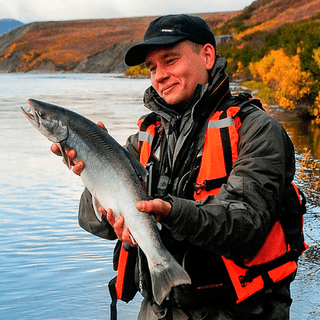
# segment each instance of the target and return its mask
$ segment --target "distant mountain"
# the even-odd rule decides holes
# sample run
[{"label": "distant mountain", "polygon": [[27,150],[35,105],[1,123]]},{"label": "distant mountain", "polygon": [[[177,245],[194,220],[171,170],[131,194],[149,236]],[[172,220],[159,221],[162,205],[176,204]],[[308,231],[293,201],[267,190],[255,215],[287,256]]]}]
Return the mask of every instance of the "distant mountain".
[{"label": "distant mountain", "polygon": [[9,31],[22,25],[23,23],[19,21],[12,19],[3,19],[1,20],[0,21],[0,36],[5,33]]}]

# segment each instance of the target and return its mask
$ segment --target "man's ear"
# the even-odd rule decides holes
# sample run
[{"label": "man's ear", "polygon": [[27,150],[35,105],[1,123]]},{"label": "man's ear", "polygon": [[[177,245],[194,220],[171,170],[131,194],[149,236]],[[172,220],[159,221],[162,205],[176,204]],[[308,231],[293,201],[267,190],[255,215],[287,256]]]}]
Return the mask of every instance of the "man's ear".
[{"label": "man's ear", "polygon": [[215,49],[212,44],[206,43],[202,48],[202,53],[205,60],[205,65],[207,70],[211,70],[214,64],[215,60]]}]

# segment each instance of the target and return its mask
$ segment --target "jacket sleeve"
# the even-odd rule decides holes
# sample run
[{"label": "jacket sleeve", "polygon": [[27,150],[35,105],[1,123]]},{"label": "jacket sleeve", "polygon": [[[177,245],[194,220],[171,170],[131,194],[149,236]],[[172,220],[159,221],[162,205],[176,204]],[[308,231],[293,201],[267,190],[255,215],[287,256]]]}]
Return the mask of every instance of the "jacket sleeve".
[{"label": "jacket sleeve", "polygon": [[[91,194],[86,187],[80,199],[78,214],[78,221],[80,226],[85,230],[95,235],[106,239],[113,240],[117,238],[113,228],[109,223],[104,215],[102,215],[102,222],[98,219],[95,213],[94,205]],[[137,147],[138,143],[137,134],[129,137],[126,146],[127,150],[132,153],[138,157],[139,152]]]},{"label": "jacket sleeve", "polygon": [[103,214],[101,218],[101,222],[96,216],[93,205],[92,195],[86,187],[80,199],[79,209],[78,214],[78,220],[79,224],[82,228],[88,232],[105,239],[114,240],[117,238],[113,228],[109,223]]},{"label": "jacket sleeve", "polygon": [[238,157],[226,184],[222,186],[217,196],[210,196],[203,201],[195,201],[171,197],[172,209],[169,215],[163,222],[171,231],[174,238],[178,240],[188,239],[192,243],[205,249],[213,251],[228,258],[237,259],[247,258],[255,254],[263,243],[273,224],[278,218],[281,206],[281,201],[284,189],[292,181],[295,169],[294,150],[292,143],[281,125],[269,115],[261,111],[257,111],[247,116],[239,130]]}]

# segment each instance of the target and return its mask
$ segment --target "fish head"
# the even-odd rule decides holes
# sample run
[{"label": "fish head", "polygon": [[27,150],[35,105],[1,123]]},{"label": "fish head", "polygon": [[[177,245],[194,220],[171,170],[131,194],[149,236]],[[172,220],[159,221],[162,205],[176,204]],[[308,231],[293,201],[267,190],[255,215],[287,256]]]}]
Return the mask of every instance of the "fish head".
[{"label": "fish head", "polygon": [[69,134],[68,129],[68,123],[66,118],[64,115],[63,109],[57,106],[53,105],[43,102],[31,99],[29,99],[28,102],[30,109],[26,110],[21,107],[22,111],[26,117],[32,124],[36,129],[44,135],[51,141],[55,143],[59,143],[67,139]]}]

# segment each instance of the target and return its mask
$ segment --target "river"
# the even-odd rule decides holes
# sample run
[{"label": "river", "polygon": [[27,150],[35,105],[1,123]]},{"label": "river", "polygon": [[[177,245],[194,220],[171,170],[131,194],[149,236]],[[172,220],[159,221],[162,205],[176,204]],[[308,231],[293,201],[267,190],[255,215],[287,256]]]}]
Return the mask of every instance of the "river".
[{"label": "river", "polygon": [[[149,84],[149,79],[129,79],[116,74],[68,74],[64,73],[44,74],[32,74],[0,74],[0,155],[0,168],[1,172],[0,191],[0,319],[68,319],[72,320],[91,319],[108,319],[110,299],[106,284],[115,274],[112,269],[112,254],[114,242],[106,241],[90,234],[80,228],[77,221],[77,213],[79,200],[83,187],[81,179],[68,170],[62,163],[60,158],[53,155],[49,150],[50,142],[33,128],[20,111],[20,106],[27,107],[27,99],[31,98],[41,100],[69,108],[95,121],[103,121],[110,133],[123,145],[128,135],[136,131],[136,120],[146,111],[142,104],[142,97],[144,90]],[[292,285],[293,302],[290,319],[297,320],[316,319],[320,311],[320,295],[318,291],[318,281],[320,273],[319,251],[320,231],[319,215],[320,209],[316,204],[308,205],[308,212],[305,217],[306,231],[309,235],[306,239],[310,246],[306,253],[300,260],[300,266],[296,281]],[[279,117],[293,139],[299,158],[305,146],[311,149],[315,158],[320,159],[319,140],[319,131],[302,124],[297,119],[285,120]],[[141,299],[138,294],[135,300],[127,304],[119,301],[118,308],[119,320],[136,318]],[[281,112],[278,108],[272,107],[276,116]]]}]

